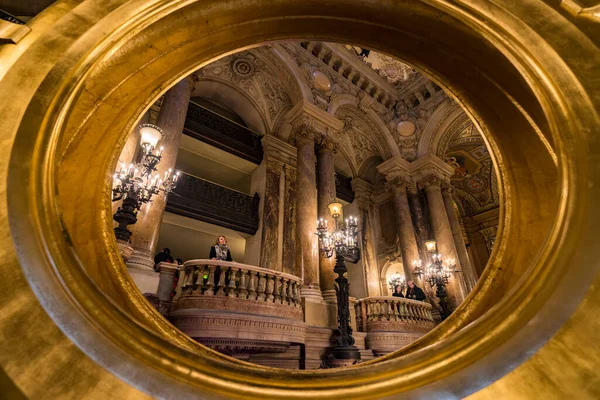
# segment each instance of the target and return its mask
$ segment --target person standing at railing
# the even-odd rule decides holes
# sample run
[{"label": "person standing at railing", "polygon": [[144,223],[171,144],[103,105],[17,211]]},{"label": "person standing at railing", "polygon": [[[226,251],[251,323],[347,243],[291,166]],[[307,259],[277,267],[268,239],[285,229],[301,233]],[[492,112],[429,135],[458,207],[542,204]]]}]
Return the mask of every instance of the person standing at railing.
[{"label": "person standing at railing", "polygon": [[407,284],[408,286],[406,291],[406,295],[405,297],[409,299],[421,301],[425,301],[426,299],[425,293],[424,293],[422,289],[415,285],[413,281],[408,281]]},{"label": "person standing at railing", "polygon": [[215,245],[211,247],[209,258],[212,260],[233,261],[229,246],[228,248],[226,237],[220,234],[217,239]]},{"label": "person standing at railing", "polygon": [[399,297],[404,298],[404,296],[402,292],[402,288],[400,285],[396,285],[394,288],[394,291],[392,295],[394,297]]}]

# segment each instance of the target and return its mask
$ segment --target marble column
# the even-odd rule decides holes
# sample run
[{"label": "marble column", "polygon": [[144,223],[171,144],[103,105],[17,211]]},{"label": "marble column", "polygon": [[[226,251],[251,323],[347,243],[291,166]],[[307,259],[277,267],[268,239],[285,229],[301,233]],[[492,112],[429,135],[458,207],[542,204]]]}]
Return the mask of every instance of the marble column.
[{"label": "marble column", "polygon": [[413,274],[413,261],[420,259],[418,247],[409,206],[407,191],[407,185],[410,184],[409,179],[402,177],[394,177],[390,181],[394,195],[394,204],[396,213],[398,220],[398,229],[400,246],[403,265],[406,280],[418,281],[418,277]]},{"label": "marble column", "polygon": [[[164,135],[157,145],[164,148],[161,162],[157,165],[158,173],[161,177],[170,169],[174,170],[180,145],[190,97],[193,89],[195,77],[189,75],[167,91],[163,100],[156,125],[162,128]],[[154,196],[151,203],[145,204],[138,213],[136,225],[131,226],[132,235],[131,240],[134,253],[127,262],[127,266],[131,269],[153,271],[155,253],[161,224],[166,205],[166,199],[163,193]]]},{"label": "marble column", "polygon": [[284,257],[284,246],[288,238],[285,225],[295,214],[294,208],[289,203],[286,187],[295,185],[295,174],[292,182],[288,182],[292,179],[288,171],[290,167],[295,166],[297,148],[271,135],[263,136],[262,141],[264,156],[260,167],[263,171],[253,184],[253,191],[259,192],[261,199],[260,219],[261,223],[259,229],[253,240],[247,240],[247,254],[251,247],[260,251],[258,266],[265,268],[294,274],[295,253],[292,258]]},{"label": "marble column", "polygon": [[373,185],[359,178],[355,178],[352,182],[352,187],[355,193],[355,200],[358,204],[360,212],[359,221],[360,236],[361,242],[362,264],[365,270],[366,287],[368,296],[380,296],[381,292],[380,275],[377,260],[377,251],[376,236],[373,227],[373,203],[372,199]]},{"label": "marble column", "polygon": [[316,132],[307,124],[301,124],[294,128],[295,143],[297,151],[296,186],[296,241],[295,245],[296,259],[296,275],[303,277],[303,287],[301,291],[303,297],[312,298],[316,300],[322,300],[319,282],[318,242],[316,234],[317,202],[315,160],[315,140]]},{"label": "marble column", "polygon": [[419,189],[416,183],[412,182],[408,187],[408,198],[412,216],[413,218],[413,224],[415,231],[415,235],[420,258],[424,263],[431,262],[429,253],[426,248],[425,243],[430,237],[428,233],[427,220],[424,211],[424,206]]},{"label": "marble column", "polygon": [[[444,180],[436,175],[429,175],[422,182],[425,189],[430,212],[431,222],[437,244],[438,253],[441,254],[444,260],[455,259],[458,265],[460,261],[458,258],[453,236],[441,189]],[[451,306],[454,308],[460,304],[464,299],[466,295],[466,290],[462,274],[458,273],[453,276],[448,287],[449,296],[451,301]]]},{"label": "marble column", "polygon": [[[329,138],[325,138],[321,143],[318,149],[317,158],[318,190],[318,218],[322,218],[327,220],[328,226],[333,227],[334,221],[327,206],[336,200],[336,192],[334,162],[334,155],[335,143]],[[334,266],[334,257],[328,258],[323,254],[319,252],[319,280],[321,290],[324,300],[331,303],[336,302],[336,294],[334,284],[336,275],[333,270]]]},{"label": "marble column", "polygon": [[464,240],[459,220],[455,210],[454,201],[452,197],[452,186],[449,184],[443,188],[442,193],[452,232],[458,258],[467,289],[467,293],[471,291],[477,282],[477,276],[470,262]]}]

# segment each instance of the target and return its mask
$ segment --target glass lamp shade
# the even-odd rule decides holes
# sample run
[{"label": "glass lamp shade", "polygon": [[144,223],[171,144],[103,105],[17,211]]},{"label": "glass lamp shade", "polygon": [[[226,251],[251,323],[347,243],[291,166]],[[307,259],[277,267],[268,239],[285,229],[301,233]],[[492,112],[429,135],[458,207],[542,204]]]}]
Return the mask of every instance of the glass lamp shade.
[{"label": "glass lamp shade", "polygon": [[435,253],[437,248],[437,245],[435,240],[429,240],[424,242],[427,249],[430,253]]},{"label": "glass lamp shade", "polygon": [[151,149],[155,148],[158,142],[163,136],[162,129],[155,125],[149,124],[142,124],[139,128],[141,138],[140,142],[142,147],[146,147]]},{"label": "glass lamp shade", "polygon": [[332,217],[337,218],[335,217],[340,217],[342,213],[342,204],[338,202],[334,202],[330,204],[329,203],[328,207],[331,213]]}]

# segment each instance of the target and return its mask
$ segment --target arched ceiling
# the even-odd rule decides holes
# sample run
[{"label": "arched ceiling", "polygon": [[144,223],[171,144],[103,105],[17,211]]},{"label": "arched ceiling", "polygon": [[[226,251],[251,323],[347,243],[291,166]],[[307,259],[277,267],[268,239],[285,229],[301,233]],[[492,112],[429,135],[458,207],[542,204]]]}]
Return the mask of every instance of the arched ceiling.
[{"label": "arched ceiling", "polygon": [[483,139],[471,121],[467,119],[453,125],[448,132],[448,134],[443,136],[440,149],[443,160],[456,169],[451,178],[451,183],[454,189],[454,198],[462,216],[468,217],[499,207],[498,183],[491,157]]}]

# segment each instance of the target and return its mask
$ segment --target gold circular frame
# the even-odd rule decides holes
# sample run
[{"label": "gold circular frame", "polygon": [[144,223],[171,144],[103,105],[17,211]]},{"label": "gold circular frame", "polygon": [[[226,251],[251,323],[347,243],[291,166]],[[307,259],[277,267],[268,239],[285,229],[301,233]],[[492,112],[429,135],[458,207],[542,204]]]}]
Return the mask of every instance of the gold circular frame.
[{"label": "gold circular frame", "polygon": [[[133,387],[159,397],[353,398],[465,396],[486,386],[521,364],[571,317],[569,322],[535,357],[549,364],[563,362],[560,353],[547,349],[557,343],[571,343],[596,327],[584,315],[600,303],[599,295],[589,288],[600,267],[593,253],[600,212],[589,207],[598,193],[599,83],[593,79],[600,50],[574,26],[542,1],[463,0],[381,1],[354,0],[320,1],[251,0],[242,2],[165,0],[83,0],[56,4],[32,22],[33,32],[18,46],[0,51],[8,67],[1,71],[0,93],[12,102],[0,105],[11,158],[0,162],[3,190],[3,257],[2,274],[15,280],[0,284],[1,315],[19,317],[20,325],[10,332],[2,328],[2,365],[10,379],[29,397],[42,392],[42,379],[67,359],[81,362],[71,379],[86,377],[91,385],[81,387],[81,395],[102,397],[93,389],[100,384],[115,395],[143,395]],[[206,349],[172,327],[147,304],[128,277],[114,245],[108,195],[111,173],[119,148],[145,108],[180,77],[229,52],[264,41],[307,37],[362,45],[394,55],[426,71],[450,90],[485,132],[495,156],[503,199],[501,239],[476,289],[449,320],[407,349],[356,367],[323,371],[294,371],[270,369],[236,361]],[[42,360],[46,370],[30,360],[49,345],[62,346],[64,351]],[[513,373],[485,391],[505,395],[515,381]],[[535,359],[514,370],[536,381]],[[17,335],[34,328],[45,340]],[[7,362],[28,354],[30,363]],[[593,370],[593,363],[580,362],[578,369]],[[568,286],[573,294],[567,299],[560,287]],[[587,291],[586,301],[573,313]]]}]

